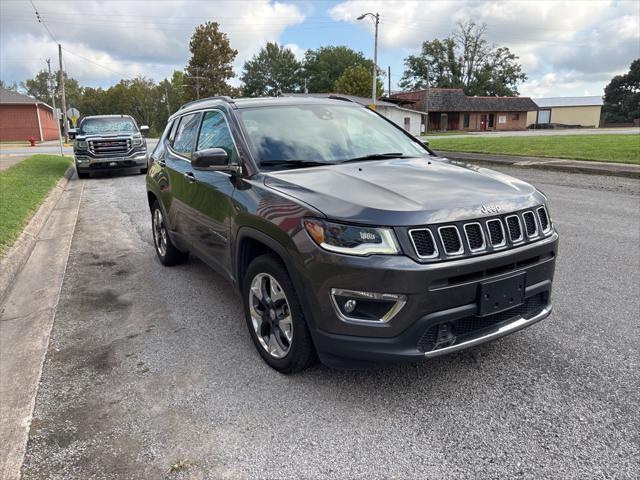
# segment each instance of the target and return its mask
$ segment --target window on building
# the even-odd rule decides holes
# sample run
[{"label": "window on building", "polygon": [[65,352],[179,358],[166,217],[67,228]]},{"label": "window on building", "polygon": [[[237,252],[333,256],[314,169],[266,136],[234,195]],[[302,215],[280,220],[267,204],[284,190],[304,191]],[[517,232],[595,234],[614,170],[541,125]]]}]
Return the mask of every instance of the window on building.
[{"label": "window on building", "polygon": [[518,113],[513,113],[511,118],[512,118],[513,121],[518,121],[520,116],[520,114]]},{"label": "window on building", "polygon": [[410,117],[404,117],[404,128],[406,131],[410,131]]},{"label": "window on building", "polygon": [[506,124],[507,120],[507,116],[505,115],[499,115],[498,118],[498,123],[501,124]]},{"label": "window on building", "polygon": [[470,122],[470,114],[467,112],[465,112],[463,118],[463,128],[469,128]]},{"label": "window on building", "polygon": [[173,145],[173,149],[177,152],[188,158],[191,158],[191,154],[195,143],[200,117],[200,113],[186,115],[182,117],[178,126]]}]

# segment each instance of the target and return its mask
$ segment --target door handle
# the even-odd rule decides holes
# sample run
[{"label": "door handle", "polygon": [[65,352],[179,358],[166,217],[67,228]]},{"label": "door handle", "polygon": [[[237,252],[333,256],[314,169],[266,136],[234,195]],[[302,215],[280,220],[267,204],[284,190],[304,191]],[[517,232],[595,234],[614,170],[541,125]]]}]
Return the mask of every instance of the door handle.
[{"label": "door handle", "polygon": [[188,183],[194,183],[196,180],[194,174],[191,172],[187,172],[183,174]]},{"label": "door handle", "polygon": [[157,160],[153,159],[153,161],[159,165],[161,167],[166,167],[166,162],[162,159]]}]

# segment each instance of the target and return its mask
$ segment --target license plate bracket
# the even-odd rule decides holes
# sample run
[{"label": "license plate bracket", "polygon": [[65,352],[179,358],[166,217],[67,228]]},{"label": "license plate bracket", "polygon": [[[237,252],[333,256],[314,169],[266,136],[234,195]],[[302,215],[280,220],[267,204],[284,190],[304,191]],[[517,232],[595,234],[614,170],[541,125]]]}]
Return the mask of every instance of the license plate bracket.
[{"label": "license plate bracket", "polygon": [[526,272],[522,272],[508,277],[481,283],[479,287],[479,299],[478,303],[479,307],[478,315],[482,317],[500,312],[520,305],[524,303],[524,299],[526,284]]}]

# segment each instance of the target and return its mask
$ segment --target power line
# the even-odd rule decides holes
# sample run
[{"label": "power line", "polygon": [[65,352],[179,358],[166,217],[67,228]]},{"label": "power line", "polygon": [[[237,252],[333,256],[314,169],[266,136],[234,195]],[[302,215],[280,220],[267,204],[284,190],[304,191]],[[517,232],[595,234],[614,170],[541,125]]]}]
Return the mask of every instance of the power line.
[{"label": "power line", "polygon": [[89,62],[104,69],[108,70],[121,76],[124,78],[128,77],[128,75],[101,64],[95,61],[83,56],[63,47],[64,51],[79,58]]},{"label": "power line", "polygon": [[55,43],[58,43],[56,39],[44,21],[44,20],[40,15],[33,1],[34,0],[30,0],[30,2],[34,10],[38,23],[42,24],[52,39]]}]

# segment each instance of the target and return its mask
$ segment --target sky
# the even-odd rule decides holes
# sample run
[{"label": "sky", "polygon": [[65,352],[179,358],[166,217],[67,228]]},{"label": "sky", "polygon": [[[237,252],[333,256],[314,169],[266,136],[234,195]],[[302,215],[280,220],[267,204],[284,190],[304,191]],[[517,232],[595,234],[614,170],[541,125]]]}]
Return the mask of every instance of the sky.
[{"label": "sky", "polygon": [[[185,67],[190,55],[188,45],[195,26],[209,20],[218,22],[238,54],[233,66],[238,77],[245,61],[249,59],[269,40],[286,45],[301,59],[305,50],[327,45],[346,45],[373,57],[373,22],[367,18],[361,21],[355,20],[361,13],[380,13],[378,63],[382,69],[391,68],[391,88],[395,91],[404,69],[404,59],[410,54],[418,54],[423,41],[447,37],[461,20],[486,24],[488,40],[498,46],[506,46],[519,57],[528,78],[519,88],[520,94],[531,97],[601,95],[612,76],[627,72],[632,61],[640,56],[640,0],[527,1],[521,0],[472,1],[358,0],[337,1],[285,0],[165,0],[143,1],[117,0],[0,0],[0,78],[8,83],[24,81],[46,67],[45,59],[52,58],[52,67],[58,63],[57,43],[62,44],[65,68],[82,86],[107,87],[122,79],[141,75],[160,80]],[[37,22],[34,6],[43,21]],[[237,78],[231,83],[239,86]]]}]

